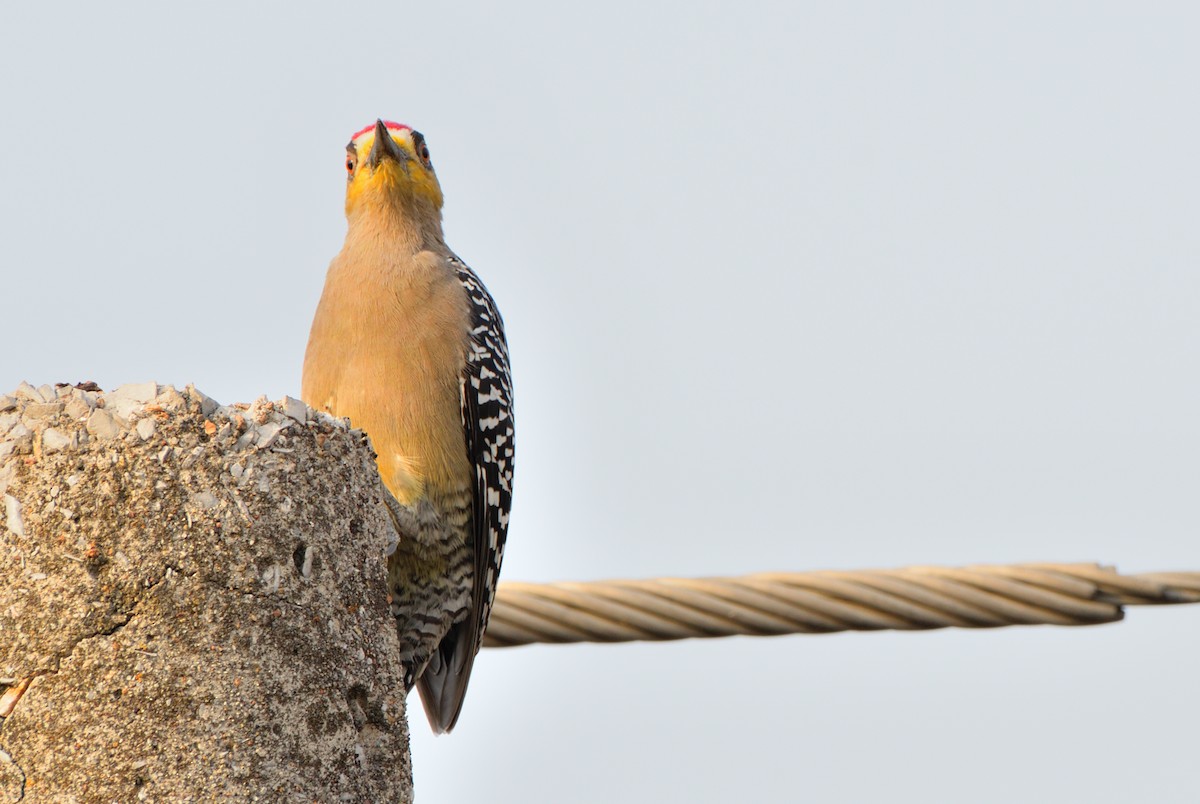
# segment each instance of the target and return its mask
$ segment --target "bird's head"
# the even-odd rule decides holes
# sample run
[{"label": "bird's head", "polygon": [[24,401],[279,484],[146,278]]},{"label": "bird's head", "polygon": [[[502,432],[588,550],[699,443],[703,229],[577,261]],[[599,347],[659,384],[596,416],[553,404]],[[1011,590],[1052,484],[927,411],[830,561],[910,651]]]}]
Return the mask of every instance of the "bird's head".
[{"label": "bird's head", "polygon": [[431,162],[429,150],[423,135],[406,125],[380,120],[356,132],[348,145],[345,165],[347,173],[346,211],[348,216],[362,207],[385,207],[412,208],[440,213],[444,197]]}]

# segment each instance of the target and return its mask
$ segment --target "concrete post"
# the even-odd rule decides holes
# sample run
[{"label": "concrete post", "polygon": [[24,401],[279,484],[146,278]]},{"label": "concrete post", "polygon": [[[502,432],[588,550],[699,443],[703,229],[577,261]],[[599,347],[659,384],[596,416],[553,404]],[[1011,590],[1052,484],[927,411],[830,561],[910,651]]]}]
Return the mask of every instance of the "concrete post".
[{"label": "concrete post", "polygon": [[396,629],[387,607],[385,557],[392,535],[371,453],[360,433],[295,401],[223,407],[191,388],[182,392],[148,382],[104,394],[80,388],[23,385],[0,402],[0,801],[411,801],[411,769]]}]

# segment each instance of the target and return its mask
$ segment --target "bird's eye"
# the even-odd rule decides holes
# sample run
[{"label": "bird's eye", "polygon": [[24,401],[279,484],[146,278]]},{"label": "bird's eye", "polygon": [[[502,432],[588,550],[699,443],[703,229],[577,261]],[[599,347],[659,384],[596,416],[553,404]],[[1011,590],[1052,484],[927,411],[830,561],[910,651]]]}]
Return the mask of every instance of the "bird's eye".
[{"label": "bird's eye", "polygon": [[354,169],[355,165],[353,159],[346,159],[346,168],[348,172],[352,173]]},{"label": "bird's eye", "polygon": [[429,163],[430,159],[430,151],[426,145],[422,144],[419,150],[419,154],[421,158],[424,162]]}]

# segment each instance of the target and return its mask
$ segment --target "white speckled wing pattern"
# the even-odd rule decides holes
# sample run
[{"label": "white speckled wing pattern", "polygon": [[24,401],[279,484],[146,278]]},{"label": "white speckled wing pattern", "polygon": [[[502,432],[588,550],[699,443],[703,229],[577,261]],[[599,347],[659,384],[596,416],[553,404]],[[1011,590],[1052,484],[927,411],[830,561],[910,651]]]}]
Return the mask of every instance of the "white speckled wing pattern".
[{"label": "white speckled wing pattern", "polygon": [[[465,613],[456,606],[453,621],[415,682],[434,732],[450,731],[459,718],[474,659],[482,642],[497,587],[511,504],[514,447],[513,442],[512,392],[507,345],[502,321],[491,295],[471,269],[451,254],[447,260],[462,286],[471,311],[464,370],[459,379],[461,420],[465,445],[474,476],[470,489],[469,536],[461,546],[462,568],[471,567],[470,590],[461,585],[452,590],[459,600],[469,591]],[[448,579],[452,585],[467,578],[456,570]]]},{"label": "white speckled wing pattern", "polygon": [[477,275],[456,256],[449,260],[466,291],[471,308],[471,337],[465,372],[460,384],[462,418],[468,454],[476,474],[473,496],[472,530],[475,566],[469,625],[476,625],[471,644],[472,652],[479,650],[496,592],[508,525],[512,494],[514,443],[514,428],[512,410],[512,387],[508,351],[503,322],[493,299]]}]

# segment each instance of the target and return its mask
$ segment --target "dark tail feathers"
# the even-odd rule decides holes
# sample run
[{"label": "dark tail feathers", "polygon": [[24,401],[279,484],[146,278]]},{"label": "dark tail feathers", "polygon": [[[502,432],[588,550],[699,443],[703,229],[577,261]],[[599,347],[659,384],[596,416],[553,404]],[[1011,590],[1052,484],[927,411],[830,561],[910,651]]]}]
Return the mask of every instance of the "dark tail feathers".
[{"label": "dark tail feathers", "polygon": [[439,644],[422,675],[416,682],[429,723],[436,734],[447,733],[452,730],[460,715],[475,655],[472,643],[472,627],[469,621],[454,624]]}]

